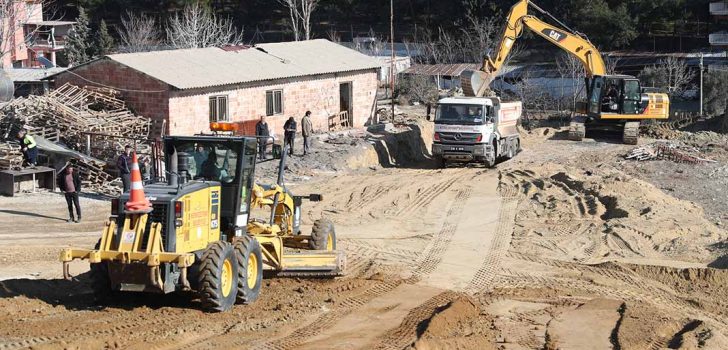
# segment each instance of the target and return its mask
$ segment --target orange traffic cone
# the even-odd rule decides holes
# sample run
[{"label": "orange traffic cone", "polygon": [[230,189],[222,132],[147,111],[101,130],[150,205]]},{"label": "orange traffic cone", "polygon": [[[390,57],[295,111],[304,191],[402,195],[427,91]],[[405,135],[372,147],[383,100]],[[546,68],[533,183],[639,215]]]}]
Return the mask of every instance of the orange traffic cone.
[{"label": "orange traffic cone", "polygon": [[148,199],[146,198],[144,193],[141,173],[139,168],[137,156],[135,152],[132,153],[131,176],[131,188],[129,200],[125,203],[125,213],[130,214],[135,214],[148,213],[152,211],[152,206]]}]

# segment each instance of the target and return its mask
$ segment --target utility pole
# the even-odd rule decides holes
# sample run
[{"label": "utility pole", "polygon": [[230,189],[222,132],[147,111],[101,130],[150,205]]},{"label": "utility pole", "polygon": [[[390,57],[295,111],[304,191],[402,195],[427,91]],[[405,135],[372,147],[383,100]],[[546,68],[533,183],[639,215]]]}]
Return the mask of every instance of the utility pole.
[{"label": "utility pole", "polygon": [[700,54],[700,62],[699,66],[700,72],[700,108],[699,108],[701,118],[703,115],[703,79],[704,61],[704,57],[702,51]]},{"label": "utility pole", "polygon": [[394,99],[395,67],[395,62],[394,39],[394,19],[393,0],[390,0],[390,35],[391,51],[390,74],[390,91],[391,97],[390,101],[391,107],[391,120],[394,121]]}]

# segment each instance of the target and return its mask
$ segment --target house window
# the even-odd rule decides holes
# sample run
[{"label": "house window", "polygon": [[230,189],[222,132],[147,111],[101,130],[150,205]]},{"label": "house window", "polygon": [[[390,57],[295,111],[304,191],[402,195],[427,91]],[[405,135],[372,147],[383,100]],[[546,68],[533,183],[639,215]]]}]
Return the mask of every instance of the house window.
[{"label": "house window", "polygon": [[228,95],[222,96],[211,96],[209,100],[209,118],[211,123],[212,122],[229,121],[228,106]]},{"label": "house window", "polygon": [[270,116],[283,113],[282,100],[283,90],[272,90],[270,91],[266,91],[266,115]]}]

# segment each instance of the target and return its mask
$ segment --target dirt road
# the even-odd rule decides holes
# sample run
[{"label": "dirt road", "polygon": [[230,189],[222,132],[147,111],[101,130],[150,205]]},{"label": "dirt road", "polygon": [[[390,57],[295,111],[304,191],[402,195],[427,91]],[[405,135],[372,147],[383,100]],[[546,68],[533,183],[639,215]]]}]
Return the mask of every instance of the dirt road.
[{"label": "dirt road", "polygon": [[654,184],[626,172],[619,157],[629,146],[591,140],[581,143],[567,142],[549,131],[525,136],[525,151],[494,169],[471,167],[432,169],[427,161],[400,167],[369,167],[316,176],[293,186],[296,193],[323,193],[325,201],[306,204],[305,225],[324,215],[336,223],[340,249],[345,249],[349,262],[348,276],[332,280],[267,279],[259,302],[221,314],[203,314],[194,296],[132,296],[107,307],[93,305],[83,263],[72,266],[78,277],[77,281],[62,281],[56,255],[61,246],[93,246],[109,207],[107,202],[86,199],[83,224],[64,223],[65,204],[60,196],[51,194],[32,195],[21,199],[0,198],[0,236],[2,240],[0,278],[0,341],[0,349],[49,348],[207,349],[212,348],[289,349],[557,349],[592,349],[727,348],[728,306],[723,297],[728,291],[728,274],[720,259],[726,254],[728,233],[705,216],[701,205],[673,197]]}]

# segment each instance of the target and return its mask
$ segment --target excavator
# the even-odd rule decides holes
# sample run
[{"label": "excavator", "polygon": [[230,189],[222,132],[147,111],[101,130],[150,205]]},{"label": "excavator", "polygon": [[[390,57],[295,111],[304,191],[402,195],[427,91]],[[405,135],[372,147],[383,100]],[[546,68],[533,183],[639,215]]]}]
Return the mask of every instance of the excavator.
[{"label": "excavator", "polygon": [[[639,80],[633,76],[623,75],[608,75],[605,63],[599,51],[584,35],[573,30],[529,0],[520,0],[511,8],[498,50],[495,58],[486,57],[480,70],[466,70],[460,75],[463,91],[466,96],[479,97],[489,93],[489,86],[504,64],[515,43],[522,35],[524,28],[528,29],[576,57],[582,63],[586,73],[586,101],[577,102],[575,114],[570,123],[569,139],[581,142],[587,130],[602,131],[622,130],[623,142],[627,144],[636,144],[638,140],[640,121],[645,120],[663,120],[669,118],[669,97],[663,93],[643,93]],[[529,7],[552,18],[561,28],[545,22],[529,13]]]}]

